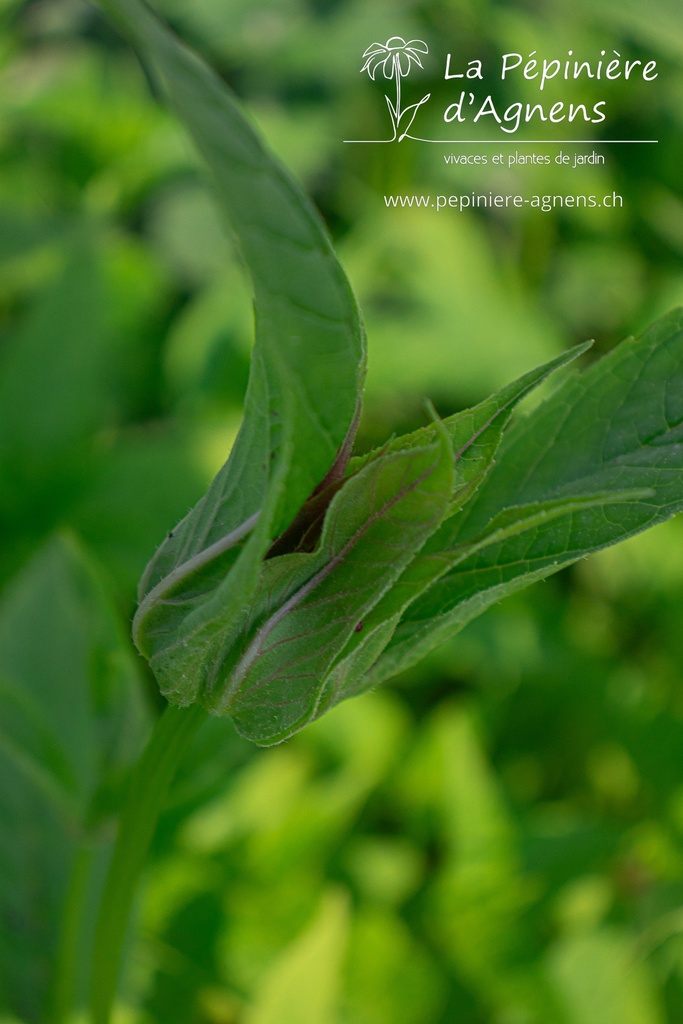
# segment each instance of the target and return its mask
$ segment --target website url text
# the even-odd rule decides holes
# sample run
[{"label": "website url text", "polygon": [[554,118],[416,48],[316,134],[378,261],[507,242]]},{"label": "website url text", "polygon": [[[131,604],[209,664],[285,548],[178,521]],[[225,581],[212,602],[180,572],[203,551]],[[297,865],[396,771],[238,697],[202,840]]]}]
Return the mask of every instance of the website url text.
[{"label": "website url text", "polygon": [[385,206],[389,208],[432,208],[438,211],[453,209],[461,211],[468,209],[501,209],[530,207],[545,212],[550,212],[555,209],[590,208],[601,208],[614,209],[623,207],[623,197],[615,192],[603,196],[589,195],[543,195],[537,194],[527,197],[515,194],[473,193],[450,195],[384,195]]}]

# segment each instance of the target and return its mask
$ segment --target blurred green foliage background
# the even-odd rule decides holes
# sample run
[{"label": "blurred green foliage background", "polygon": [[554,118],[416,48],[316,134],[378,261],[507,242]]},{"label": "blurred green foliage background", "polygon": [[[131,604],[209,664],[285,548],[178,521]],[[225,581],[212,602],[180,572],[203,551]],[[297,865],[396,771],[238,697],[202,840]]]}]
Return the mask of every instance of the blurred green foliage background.
[{"label": "blurred green foliage background", "polygon": [[[131,946],[118,1021],[174,1024],[675,1024],[683,1019],[683,523],[674,522],[591,559],[492,610],[424,664],[385,689],[345,704],[280,748],[259,752],[237,738],[228,722],[208,721],[176,786],[158,836]],[[156,104],[133,53],[94,9],[79,0],[5,0],[0,6],[0,697],[0,1011],[3,1024],[44,1022],[65,997],[50,981],[77,923],[66,895],[86,876],[81,944],[86,964],[98,889],[126,773],[158,705],[154,684],[127,637],[137,580],[158,542],[204,490],[235,438],[248,369],[251,323],[249,289],[196,157],[173,115]],[[163,13],[222,73],[323,212],[366,315],[370,366],[360,444],[365,447],[424,422],[423,397],[429,394],[443,415],[464,407],[563,347],[593,336],[600,352],[683,300],[683,12],[677,0],[581,0],[570,7],[559,0],[249,0],[159,0]],[[657,86],[614,89],[609,124],[618,137],[659,137],[659,146],[605,146],[606,165],[585,169],[455,169],[428,145],[344,146],[341,140],[386,129],[383,90],[359,72],[365,47],[395,34],[468,55],[613,49],[660,63]],[[623,210],[448,212],[385,209],[384,193],[448,193],[472,190],[622,193]],[[443,65],[436,59],[409,86],[444,98]],[[498,83],[503,100],[517,100],[516,86]]]}]

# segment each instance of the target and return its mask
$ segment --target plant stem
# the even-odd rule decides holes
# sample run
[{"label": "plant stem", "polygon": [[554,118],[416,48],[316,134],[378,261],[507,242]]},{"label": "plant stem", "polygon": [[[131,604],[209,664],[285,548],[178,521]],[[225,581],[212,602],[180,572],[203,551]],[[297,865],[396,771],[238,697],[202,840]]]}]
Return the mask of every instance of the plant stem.
[{"label": "plant stem", "polygon": [[400,108],[401,104],[401,79],[400,66],[395,62],[396,80],[396,119],[397,117],[396,129],[398,134],[398,128],[401,116],[401,112]]},{"label": "plant stem", "polygon": [[197,705],[184,709],[168,705],[157,722],[147,745],[134,769],[121,816],[117,838],[104,889],[95,936],[91,988],[91,1024],[108,1024],[119,976],[121,957],[131,910],[137,887],[169,787],[189,743],[205,716],[204,710]]},{"label": "plant stem", "polygon": [[90,840],[83,840],[75,853],[63,910],[61,930],[55,966],[54,984],[51,996],[50,1024],[64,1024],[70,1017],[73,1007],[81,951],[80,947],[82,935],[81,931],[93,857],[93,848]]}]

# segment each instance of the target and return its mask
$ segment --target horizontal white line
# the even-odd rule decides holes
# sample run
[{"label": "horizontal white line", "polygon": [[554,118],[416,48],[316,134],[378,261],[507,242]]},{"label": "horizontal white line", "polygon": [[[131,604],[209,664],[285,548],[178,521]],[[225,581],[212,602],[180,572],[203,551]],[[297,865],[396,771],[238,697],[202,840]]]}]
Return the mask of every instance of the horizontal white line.
[{"label": "horizontal white line", "polygon": [[[520,140],[510,139],[488,140],[465,140],[461,139],[453,140],[433,140],[409,137],[411,141],[448,145],[471,144],[483,145],[488,144],[513,144],[520,145],[531,144],[538,145],[542,144],[553,145],[562,144],[566,145],[575,144],[596,145],[594,146],[617,144],[658,144],[659,140],[578,140],[574,139],[546,140]],[[396,140],[342,140],[347,144],[382,144],[395,141]]]}]

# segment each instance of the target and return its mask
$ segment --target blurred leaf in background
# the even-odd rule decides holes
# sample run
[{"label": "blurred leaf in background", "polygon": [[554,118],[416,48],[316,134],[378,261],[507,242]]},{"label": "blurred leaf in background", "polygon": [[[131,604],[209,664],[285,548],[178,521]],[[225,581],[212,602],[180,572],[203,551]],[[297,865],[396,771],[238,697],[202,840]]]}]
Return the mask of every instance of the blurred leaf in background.
[{"label": "blurred leaf in background", "polygon": [[[71,538],[56,538],[48,542],[7,589],[0,606],[0,670],[3,713],[0,735],[2,847],[0,853],[0,990],[6,1005],[30,1019],[40,1019],[50,1002],[61,1010],[72,993],[52,990],[54,965],[76,945],[79,962],[85,964],[98,893],[92,862],[107,852],[113,815],[118,809],[126,770],[139,754],[148,719],[142,704],[139,675],[130,648],[100,574]],[[63,974],[63,985],[82,987],[84,978]]]}]

